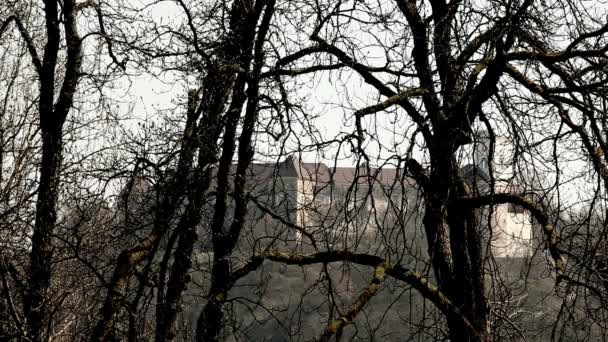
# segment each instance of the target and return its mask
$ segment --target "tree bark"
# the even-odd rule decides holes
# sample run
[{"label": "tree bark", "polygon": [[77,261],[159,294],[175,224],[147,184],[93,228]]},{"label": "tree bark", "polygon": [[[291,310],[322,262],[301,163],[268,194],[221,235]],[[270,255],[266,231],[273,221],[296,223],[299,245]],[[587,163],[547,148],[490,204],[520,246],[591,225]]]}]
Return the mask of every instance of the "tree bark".
[{"label": "tree bark", "polygon": [[[77,33],[75,4],[73,0],[66,0],[63,4],[63,24],[67,48],[67,57],[62,86],[55,103],[56,70],[61,41],[57,0],[45,0],[45,17],[47,38],[41,68],[37,68],[40,84],[39,110],[42,139],[42,155],[34,231],[31,242],[30,264],[27,288],[24,295],[24,308],[31,340],[36,342],[45,340],[46,326],[50,326],[47,297],[51,282],[51,268],[53,257],[53,247],[52,236],[54,232],[57,218],[56,208],[60,183],[60,175],[63,145],[63,124],[72,105],[75,91],[79,80],[82,59],[81,50],[81,40]],[[30,47],[30,53],[35,65],[39,65],[36,50]]]},{"label": "tree bark", "polygon": [[[242,71],[253,69],[248,72],[239,72],[234,83],[231,104],[226,114],[226,124],[218,173],[216,202],[211,229],[214,255],[210,290],[208,294],[208,301],[197,321],[197,342],[210,342],[217,341],[223,326],[223,306],[231,286],[230,256],[238,241],[248,209],[248,199],[246,186],[247,172],[253,155],[252,140],[258,113],[258,98],[260,74],[264,59],[263,47],[274,10],[275,0],[259,0],[234,5],[231,20],[235,21],[232,37],[237,43],[231,50],[239,52],[236,59]],[[228,186],[230,180],[228,175],[233,162],[237,139],[236,134],[242,108],[246,101],[246,107],[241,134],[238,141],[238,160],[233,182],[234,186],[234,214],[229,227],[225,227],[225,215],[227,210]],[[263,9],[264,13],[256,35],[256,27]]]}]

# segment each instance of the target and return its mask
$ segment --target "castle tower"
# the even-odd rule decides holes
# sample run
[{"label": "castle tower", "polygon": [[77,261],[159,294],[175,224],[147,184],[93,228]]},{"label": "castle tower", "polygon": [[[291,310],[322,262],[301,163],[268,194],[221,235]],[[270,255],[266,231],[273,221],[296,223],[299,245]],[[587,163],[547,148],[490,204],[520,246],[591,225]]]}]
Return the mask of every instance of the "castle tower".
[{"label": "castle tower", "polygon": [[[490,165],[494,181],[494,193],[521,193],[521,187],[516,176],[514,158],[514,148],[512,142],[504,136],[497,136],[491,137],[487,131],[481,131],[476,134],[472,148],[473,165],[467,167],[468,172],[472,172],[480,176],[466,175],[477,182],[482,179],[485,185],[480,188],[486,188],[483,192],[490,192]],[[481,233],[485,238],[489,239],[492,253],[496,257],[504,257],[519,258],[528,256],[532,254],[532,224],[529,212],[516,205],[505,203],[494,206],[489,224],[490,229],[486,229]],[[482,226],[488,227],[488,208],[480,211],[480,217],[482,221]],[[493,154],[489,155],[493,140]],[[477,183],[475,188],[480,189]]]},{"label": "castle tower", "polygon": [[514,178],[514,150],[512,142],[504,136],[494,136],[494,146],[493,155],[490,155],[492,142],[490,135],[487,131],[480,131],[477,134],[473,143],[473,163],[484,172],[489,175],[490,171],[490,164],[492,167],[492,171],[495,179],[499,182],[508,182]]}]

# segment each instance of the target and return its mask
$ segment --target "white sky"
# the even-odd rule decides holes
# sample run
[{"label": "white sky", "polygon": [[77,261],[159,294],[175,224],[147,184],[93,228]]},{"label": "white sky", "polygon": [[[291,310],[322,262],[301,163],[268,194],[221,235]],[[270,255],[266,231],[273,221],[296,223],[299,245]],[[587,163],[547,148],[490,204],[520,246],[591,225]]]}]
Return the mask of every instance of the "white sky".
[{"label": "white sky", "polygon": [[[331,81],[328,71],[313,79],[307,75],[300,78],[307,85],[294,95],[307,97],[309,101],[305,105],[310,115],[319,115],[312,123],[325,141],[341,137],[354,131],[354,122],[350,118],[355,110],[377,102],[377,91],[364,83],[361,78],[351,71],[345,71],[339,80],[333,71]],[[185,85],[183,81],[170,80],[168,75],[164,75],[162,82],[156,78],[144,75],[139,77],[131,77],[129,81],[131,85],[124,99],[126,103],[118,107],[130,120],[126,127],[136,127],[136,122],[146,122],[156,115],[157,110],[170,109],[175,108],[175,99],[183,97]],[[403,111],[393,109],[365,119],[365,124],[368,135],[366,142],[366,150],[372,159],[372,163],[380,164],[394,154],[404,156],[407,150],[409,137],[413,131],[412,124]],[[184,20],[181,12],[173,2],[165,2],[151,7],[141,15],[154,18],[161,22],[169,22],[179,25],[179,20]],[[335,158],[336,147],[328,149],[322,156],[315,152],[305,152],[300,157],[306,161],[321,161],[333,166],[336,162]],[[268,160],[268,155],[276,152],[260,138],[256,146],[258,160]],[[574,178],[586,166],[582,162],[577,162],[564,168],[562,178]],[[354,161],[348,145],[344,145],[336,165],[343,166],[352,165]],[[579,179],[565,187],[572,198],[582,191],[576,191],[590,185],[585,180]],[[364,52],[371,58],[380,59],[381,52],[368,47]],[[362,33],[359,38],[363,45],[370,40],[369,35]],[[298,150],[292,138],[287,150]],[[565,160],[569,151],[568,148],[559,148]],[[116,95],[123,96],[124,87],[116,89]],[[415,151],[414,156],[424,161],[419,151]],[[548,172],[546,179],[550,181],[555,177]],[[302,135],[297,137],[306,142],[306,137]],[[382,65],[383,61],[379,60],[377,64]]]}]

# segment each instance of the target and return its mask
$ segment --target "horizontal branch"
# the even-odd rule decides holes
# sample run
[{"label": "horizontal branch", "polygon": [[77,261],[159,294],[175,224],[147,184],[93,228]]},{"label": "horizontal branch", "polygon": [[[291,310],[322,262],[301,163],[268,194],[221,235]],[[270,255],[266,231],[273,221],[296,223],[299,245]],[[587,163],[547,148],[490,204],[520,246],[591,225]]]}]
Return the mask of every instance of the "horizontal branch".
[{"label": "horizontal branch", "polygon": [[599,49],[581,50],[570,50],[548,53],[543,53],[535,51],[520,51],[507,54],[507,60],[536,60],[546,62],[562,62],[574,58],[599,57],[606,57],[606,52],[608,52],[608,46]]},{"label": "horizontal branch", "polygon": [[304,48],[292,54],[279,59],[276,64],[278,66],[283,66],[291,63],[296,61],[297,60],[306,56],[320,52],[322,52],[325,50],[320,46],[316,45],[314,46],[309,46],[311,47]]},{"label": "horizontal branch", "polygon": [[529,199],[521,195],[508,193],[499,193],[470,198],[461,198],[457,200],[455,204],[460,206],[464,206],[468,208],[477,208],[490,205],[509,203],[517,205],[529,210],[542,227],[550,253],[555,263],[555,267],[557,271],[559,279],[564,270],[564,262],[558,247],[558,237],[553,226],[550,222],[550,219],[538,205]]},{"label": "horizontal branch", "polygon": [[345,67],[345,63],[334,63],[336,64],[322,65],[316,65],[307,67],[290,69],[283,69],[279,68],[270,70],[266,72],[260,73],[260,78],[265,78],[273,76],[298,76],[320,71],[334,70],[339,69]]},{"label": "horizontal branch", "polygon": [[309,254],[295,254],[276,251],[266,251],[253,256],[250,263],[233,273],[233,280],[237,274],[241,277],[254,270],[265,260],[283,263],[289,265],[297,265],[301,266],[317,264],[325,264],[333,262],[349,262],[361,265],[370,266],[376,268],[380,266],[384,267],[384,272],[394,278],[402,281],[408,284],[417,290],[425,298],[432,302],[445,316],[452,315],[460,318],[461,322],[469,329],[472,334],[478,335],[477,331],[464,314],[435,286],[428,281],[424,276],[417,272],[406,268],[400,265],[393,265],[384,259],[374,255],[354,253],[347,251],[328,251]]},{"label": "horizontal branch", "polygon": [[427,90],[423,88],[418,87],[418,88],[411,89],[400,93],[393,96],[388,97],[388,99],[380,103],[363,108],[356,111],[355,115],[360,117],[376,113],[386,109],[394,105],[398,105],[403,101],[409,100],[410,98],[420,96],[427,92]]}]

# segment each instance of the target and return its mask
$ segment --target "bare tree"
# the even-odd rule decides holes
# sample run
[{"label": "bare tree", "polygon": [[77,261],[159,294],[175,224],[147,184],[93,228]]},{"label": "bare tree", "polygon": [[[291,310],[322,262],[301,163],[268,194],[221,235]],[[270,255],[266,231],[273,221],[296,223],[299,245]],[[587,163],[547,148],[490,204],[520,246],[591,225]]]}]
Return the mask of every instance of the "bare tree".
[{"label": "bare tree", "polygon": [[[12,250],[1,259],[2,307],[10,314],[0,315],[2,335],[38,341],[56,339],[194,341],[257,340],[262,333],[317,340],[372,339],[393,334],[421,340],[480,341],[530,339],[533,324],[547,324],[539,338],[559,339],[572,326],[572,338],[606,337],[606,205],[608,150],[605,136],[606,10],[600,3],[590,11],[581,0],[421,1],[287,1],[265,0],[147,2],[43,1],[40,5],[11,1],[0,8],[0,37],[19,53],[0,50],[9,68],[0,70],[5,89],[0,127],[0,178],[3,233],[17,218],[31,216],[32,226],[22,218],[17,235],[33,231],[28,259],[19,253],[14,241],[1,238]],[[111,87],[131,82],[139,86],[142,78],[172,85],[173,104],[156,110],[137,127],[128,123],[110,133],[101,124],[69,119],[69,113],[113,112],[121,104]],[[514,257],[530,264],[522,277],[497,249],[503,217],[534,217],[535,241],[527,237],[529,258]],[[541,271],[547,271],[551,288],[544,295],[556,304],[541,309],[532,294],[543,292],[527,284]],[[79,123],[88,132],[111,136],[112,147],[92,147],[76,134]],[[26,89],[26,79],[38,80],[37,94],[19,99],[14,88]],[[98,39],[96,47],[88,47],[77,31]],[[38,122],[26,119],[33,102],[38,111]],[[575,198],[570,184],[588,187]],[[100,107],[81,104],[99,97]],[[30,74],[20,68],[26,61],[32,66]],[[22,292],[22,307],[13,299]],[[548,268],[533,266],[540,258]],[[587,314],[593,322],[580,323]],[[91,65],[82,61],[91,54]]]},{"label": "bare tree", "polygon": [[[459,311],[444,309],[450,340],[471,341],[492,340],[494,332],[486,286],[483,249],[475,213],[477,208],[508,203],[522,206],[535,216],[544,235],[547,250],[554,261],[558,283],[568,280],[556,232],[547,212],[524,193],[507,192],[478,196],[471,192],[459,171],[458,152],[475,139],[473,126],[480,126],[491,132],[498,130],[511,135],[511,140],[519,150],[527,150],[527,145],[521,144],[521,135],[533,133],[543,119],[530,113],[547,111],[549,117],[556,112],[516,94],[523,89],[541,95],[556,108],[560,118],[581,136],[581,128],[569,121],[568,112],[590,110],[560,94],[602,88],[604,83],[602,75],[606,52],[604,48],[605,22],[581,10],[582,4],[574,2],[553,2],[515,1],[480,4],[457,1],[397,1],[390,3],[316,3],[310,10],[316,14],[316,24],[309,34],[312,46],[293,54],[299,58],[306,55],[327,56],[328,64],[308,69],[350,69],[377,93],[381,101],[354,111],[353,147],[360,158],[368,160],[365,141],[382,146],[380,141],[367,132],[370,117],[398,106],[416,126],[409,138],[410,146],[424,152],[424,167],[411,155],[407,155],[406,169],[424,192],[424,225],[428,250],[439,291],[428,297],[440,308],[446,301]],[[267,256],[284,262],[302,264],[361,258],[331,254]],[[549,46],[553,28],[576,26],[558,46]],[[550,87],[535,84],[530,78],[549,80],[548,71],[561,79],[563,86]],[[384,66],[365,56],[362,50],[371,45],[377,49],[374,53]],[[551,131],[540,139],[557,139],[561,128],[546,125]],[[595,165],[601,165],[594,147],[586,147]],[[584,78],[584,86],[573,82],[568,75],[574,72]],[[368,46],[355,33],[370,32],[364,39],[370,42]],[[410,284],[424,293],[424,286],[410,279]],[[335,322],[351,322],[350,314]],[[291,63],[295,58],[287,56],[284,63]],[[565,71],[561,64],[568,65],[571,71]],[[547,71],[539,70],[535,65],[546,67]],[[490,147],[488,160],[494,160]],[[584,146],[591,146],[582,135]],[[389,146],[388,153],[395,153]]]},{"label": "bare tree", "polygon": [[[56,206],[59,188],[59,172],[61,163],[63,143],[62,138],[62,127],[72,106],[80,72],[82,58],[81,40],[78,35],[76,19],[77,9],[74,1],[65,1],[61,10],[62,24],[59,20],[60,12],[58,1],[45,1],[43,13],[37,8],[32,15],[42,15],[44,19],[46,41],[43,46],[43,54],[40,58],[39,49],[26,26],[28,18],[21,17],[21,13],[14,13],[3,20],[2,31],[10,24],[15,24],[25,44],[37,74],[39,86],[38,108],[42,141],[42,156],[39,169],[40,175],[37,199],[34,231],[31,242],[30,265],[27,286],[24,294],[23,303],[29,334],[33,341],[45,341],[46,331],[45,325],[48,319],[47,293],[51,279],[51,264],[53,257],[52,235],[56,224]],[[66,64],[64,74],[57,75],[60,49],[62,50],[62,30],[65,37]],[[61,81],[60,91],[56,93],[56,84]]]}]

